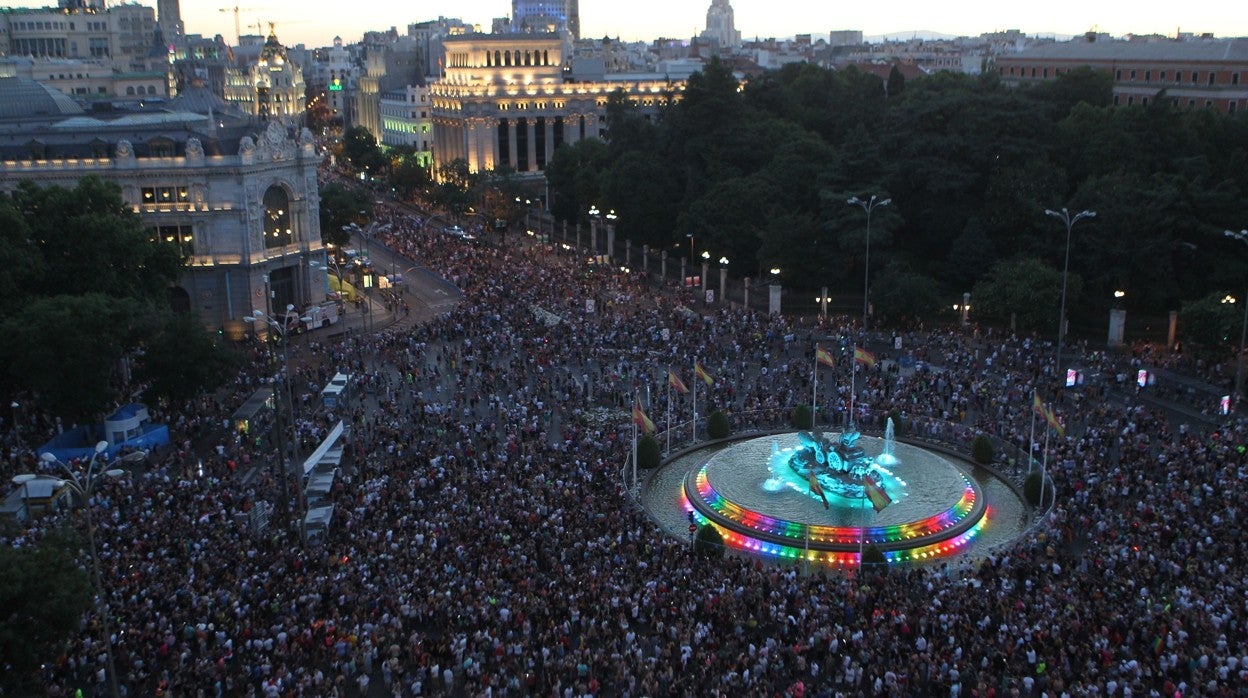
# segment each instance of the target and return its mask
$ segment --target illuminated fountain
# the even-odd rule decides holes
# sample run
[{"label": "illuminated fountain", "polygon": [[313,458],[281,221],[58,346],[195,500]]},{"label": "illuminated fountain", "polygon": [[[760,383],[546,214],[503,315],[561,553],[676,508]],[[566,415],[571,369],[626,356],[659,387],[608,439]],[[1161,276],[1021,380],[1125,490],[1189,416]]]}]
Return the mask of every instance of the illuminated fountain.
[{"label": "illuminated fountain", "polygon": [[890,563],[932,559],[960,553],[988,522],[988,506],[978,484],[958,465],[937,453],[896,441],[890,419],[883,438],[861,437],[854,428],[833,437],[803,431],[742,441],[720,451],[685,475],[682,486],[682,505],[701,524],[714,524],[728,545],[762,554],[841,566],[857,567],[861,551],[867,546],[876,546]]}]

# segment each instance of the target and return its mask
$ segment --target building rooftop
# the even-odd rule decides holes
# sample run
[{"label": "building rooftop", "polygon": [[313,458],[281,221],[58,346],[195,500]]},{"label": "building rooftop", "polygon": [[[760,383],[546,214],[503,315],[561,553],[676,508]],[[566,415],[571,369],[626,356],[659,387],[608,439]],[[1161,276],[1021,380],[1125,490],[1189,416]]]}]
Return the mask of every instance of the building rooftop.
[{"label": "building rooftop", "polygon": [[1012,57],[1027,59],[1073,60],[1186,61],[1207,61],[1211,62],[1248,61],[1248,39],[1180,41],[1088,41],[1082,37],[1068,42],[1041,44],[1023,50]]},{"label": "building rooftop", "polygon": [[33,80],[17,77],[2,77],[0,81],[0,120],[19,119],[41,116],[61,116],[82,114],[83,110],[72,98],[56,89]]}]

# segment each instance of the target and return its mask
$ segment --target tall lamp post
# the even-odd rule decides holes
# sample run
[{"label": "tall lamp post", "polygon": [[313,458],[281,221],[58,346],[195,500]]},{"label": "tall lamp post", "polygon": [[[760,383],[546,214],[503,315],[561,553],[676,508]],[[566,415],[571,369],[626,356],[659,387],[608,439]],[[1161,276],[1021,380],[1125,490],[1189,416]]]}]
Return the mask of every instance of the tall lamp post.
[{"label": "tall lamp post", "polygon": [[[101,617],[110,693],[113,698],[120,698],[120,693],[112,643],[111,612],[107,594],[103,587],[95,535],[94,521],[90,502],[101,475],[110,478],[117,478],[126,472],[121,469],[97,470],[99,457],[109,446],[108,441],[100,441],[95,445],[93,454],[84,473],[77,473],[51,453],[46,452],[40,457],[44,463],[58,465],[64,472],[66,477],[58,480],[59,485],[68,486],[81,504],[87,526],[87,534],[92,566],[92,573],[96,596],[97,613]],[[27,481],[34,478],[20,475],[13,479],[23,478]]]},{"label": "tall lamp post", "polygon": [[[1248,340],[1248,294],[1246,294],[1244,305],[1245,310],[1236,364],[1236,374],[1234,388],[1234,405],[1237,409],[1240,402],[1243,384],[1243,378],[1245,341]],[[1239,241],[1248,245],[1248,228],[1239,231],[1225,230],[1224,235],[1229,238]]]},{"label": "tall lamp post", "polygon": [[710,255],[709,251],[704,251],[701,256],[703,261],[702,262],[701,287],[704,294],[708,287],[707,277],[709,266]]},{"label": "tall lamp post", "polygon": [[598,253],[597,244],[598,224],[601,216],[601,212],[595,205],[591,205],[588,211],[588,215],[590,220],[591,236],[591,256],[596,257]]},{"label": "tall lamp post", "polygon": [[872,195],[865,201],[855,196],[847,200],[847,204],[861,207],[866,215],[866,241],[864,263],[864,288],[863,311],[863,331],[864,337],[868,326],[869,298],[869,270],[871,231],[871,218],[873,210],[891,204],[891,198],[879,200],[876,195]]},{"label": "tall lamp post", "polygon": [[1084,218],[1093,218],[1097,215],[1095,211],[1085,210],[1072,216],[1066,207],[1059,211],[1045,209],[1045,214],[1057,218],[1062,221],[1066,229],[1066,240],[1061,293],[1056,361],[1056,367],[1060,379],[1062,355],[1066,325],[1065,311],[1071,236],[1071,232],[1075,223]]},{"label": "tall lamp post", "polygon": [[722,256],[718,261],[720,265],[720,304],[726,304],[726,281],[729,262],[728,258],[726,256]]},{"label": "tall lamp post", "polygon": [[[279,381],[285,385],[288,392],[287,404],[290,408],[291,427],[293,433],[294,427],[293,401],[289,399],[289,378],[282,379],[281,371],[288,367],[287,356],[288,334],[287,319],[294,309],[294,305],[287,305],[285,317],[276,318],[258,309],[254,310],[252,315],[243,317],[245,322],[266,324],[278,333],[282,349],[282,370],[277,371],[273,380],[273,394],[279,470],[280,503],[285,519],[289,519],[289,490],[287,480],[289,468],[287,463],[284,443],[286,436],[282,421],[281,396],[279,392]],[[302,473],[299,473],[299,504],[302,511],[304,492],[302,482]],[[306,541],[305,522],[301,512],[300,523],[300,541]],[[298,441],[297,435],[292,435],[292,441],[297,447]],[[302,317],[301,321],[308,323],[313,320],[309,317]]]}]

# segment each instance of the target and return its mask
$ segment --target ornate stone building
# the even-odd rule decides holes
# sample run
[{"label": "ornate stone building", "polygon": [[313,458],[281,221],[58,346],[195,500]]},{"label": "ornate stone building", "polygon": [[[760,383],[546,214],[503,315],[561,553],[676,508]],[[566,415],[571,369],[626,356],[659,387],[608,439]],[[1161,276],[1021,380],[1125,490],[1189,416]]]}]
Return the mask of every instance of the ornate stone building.
[{"label": "ornate stone building", "polygon": [[170,297],[175,309],[196,311],[206,326],[238,339],[250,332],[264,332],[242,321],[254,310],[284,309],[288,303],[300,307],[324,300],[327,286],[320,229],[316,167],[321,158],[307,129],[295,134],[276,121],[262,122],[228,113],[228,107],[201,87],[191,88],[170,103],[168,111],[113,114],[106,118],[88,115],[53,90],[19,78],[0,79],[0,103],[10,107],[0,111],[0,190],[11,191],[23,180],[72,188],[83,176],[94,175],[120,185],[123,196],[155,238],[178,243],[189,257],[189,265]]},{"label": "ornate stone building", "polygon": [[256,62],[234,69],[227,74],[224,94],[225,100],[238,104],[245,113],[266,118],[277,118],[291,124],[301,119],[306,107],[306,87],[301,67],[287,56],[286,48],[279,42],[272,27]]},{"label": "ornate stone building", "polygon": [[542,172],[560,144],[605,136],[605,109],[609,95],[619,90],[635,101],[647,117],[657,117],[664,102],[679,98],[684,82],[671,82],[660,76],[610,76],[590,82],[572,82],[565,77],[569,49],[558,34],[475,34],[445,38],[445,78],[430,85],[434,134],[433,159],[438,166],[462,157],[473,172],[509,166],[521,174]]}]

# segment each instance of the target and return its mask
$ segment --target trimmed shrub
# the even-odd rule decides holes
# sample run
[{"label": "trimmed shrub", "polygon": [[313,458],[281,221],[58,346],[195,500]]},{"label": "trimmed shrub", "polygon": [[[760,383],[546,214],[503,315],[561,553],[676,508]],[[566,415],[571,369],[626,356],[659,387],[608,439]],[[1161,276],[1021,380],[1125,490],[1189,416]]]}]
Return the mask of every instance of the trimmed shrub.
[{"label": "trimmed shrub", "polygon": [[794,428],[808,430],[812,428],[812,415],[810,407],[803,404],[794,407],[792,413],[792,424]]},{"label": "trimmed shrub", "polygon": [[1040,470],[1034,470],[1027,475],[1024,481],[1023,491],[1026,501],[1033,506],[1037,506],[1040,504],[1041,486],[1042,485],[1041,474]]},{"label": "trimmed shrub", "polygon": [[863,552],[863,558],[864,568],[872,569],[873,571],[884,572],[887,568],[887,562],[883,552],[874,543],[866,547]]},{"label": "trimmed shrub", "polygon": [[706,557],[714,559],[722,558],[724,554],[724,543],[721,535],[717,529],[712,525],[707,524],[701,526],[695,535],[694,546],[694,551]]},{"label": "trimmed shrub", "polygon": [[720,439],[725,438],[730,435],[731,429],[729,421],[725,413],[721,410],[715,410],[709,415],[707,423],[707,434],[710,439]]},{"label": "trimmed shrub", "polygon": [[985,434],[980,434],[975,437],[972,443],[972,458],[979,464],[984,465],[992,463],[995,458],[995,448],[991,440]]},{"label": "trimmed shrub", "polygon": [[890,410],[887,416],[893,420],[895,435],[900,436],[907,433],[908,425],[901,415],[900,410],[893,408],[895,409]]},{"label": "trimmed shrub", "polygon": [[661,449],[657,440],[651,435],[644,435],[638,440],[637,451],[637,464],[640,469],[650,470],[658,467],[661,461]]}]

